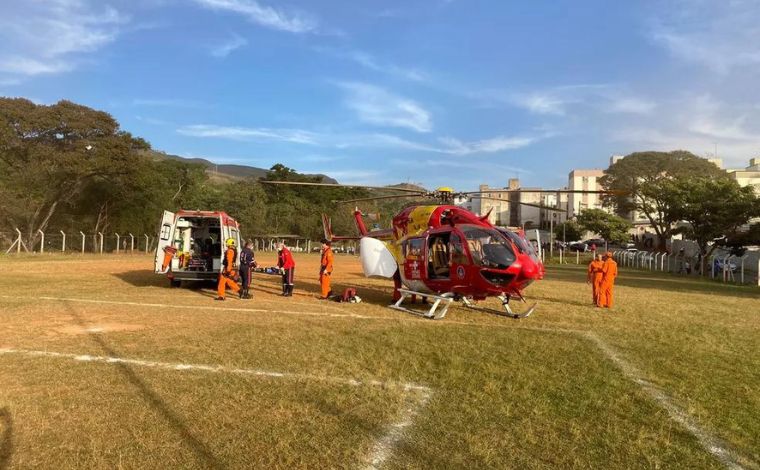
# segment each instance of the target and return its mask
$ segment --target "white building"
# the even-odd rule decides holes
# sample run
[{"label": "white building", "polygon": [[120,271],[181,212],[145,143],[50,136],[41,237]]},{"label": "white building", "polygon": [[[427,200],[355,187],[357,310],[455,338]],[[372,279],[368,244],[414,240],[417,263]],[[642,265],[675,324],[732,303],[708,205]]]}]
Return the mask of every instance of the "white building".
[{"label": "white building", "polygon": [[727,170],[729,177],[737,181],[738,184],[743,187],[750,186],[754,188],[756,194],[760,197],[760,158],[751,158],[747,167],[743,169],[733,169]]},{"label": "white building", "polygon": [[[568,178],[568,190],[599,191],[604,190],[598,180],[605,174],[603,169],[575,169],[570,172]],[[572,218],[578,215],[583,209],[603,209],[602,204],[602,198],[600,194],[588,193],[568,193],[568,217]]]}]

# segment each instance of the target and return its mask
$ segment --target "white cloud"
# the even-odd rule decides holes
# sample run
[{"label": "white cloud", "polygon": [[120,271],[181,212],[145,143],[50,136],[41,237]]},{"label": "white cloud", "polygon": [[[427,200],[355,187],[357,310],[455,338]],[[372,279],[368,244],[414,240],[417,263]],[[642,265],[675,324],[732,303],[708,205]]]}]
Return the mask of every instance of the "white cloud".
[{"label": "white cloud", "polygon": [[200,124],[185,126],[180,128],[176,131],[183,135],[198,137],[209,137],[236,140],[251,140],[282,141],[303,144],[316,144],[315,137],[317,135],[311,132],[297,129],[246,128],[244,127],[231,127]]},{"label": "white cloud", "polygon": [[413,100],[398,96],[376,86],[362,83],[350,82],[345,82],[338,84],[348,93],[345,102],[348,107],[354,110],[361,121],[374,125],[405,128],[419,132],[430,132],[433,126],[430,113]]},{"label": "white cloud", "polygon": [[132,106],[151,107],[163,107],[186,108],[202,108],[204,105],[198,101],[182,99],[132,99]]},{"label": "white cloud", "polygon": [[5,52],[0,52],[0,72],[18,76],[30,76],[44,74],[53,74],[73,70],[81,54],[95,52],[116,39],[122,26],[130,19],[110,6],[84,0],[55,0],[48,2],[0,2],[0,41],[14,46]]},{"label": "white cloud", "polygon": [[248,41],[244,38],[238,35],[233,35],[229,40],[223,43],[211,48],[210,52],[212,56],[219,58],[224,58],[234,51],[238,49],[247,45]]},{"label": "white cloud", "polygon": [[469,142],[463,142],[457,139],[451,138],[442,138],[440,140],[443,145],[441,152],[456,155],[468,155],[478,153],[493,153],[508,150],[512,150],[528,146],[535,142],[537,138],[525,137],[518,137],[499,136],[492,138]]},{"label": "white cloud", "polygon": [[294,33],[304,33],[315,32],[317,28],[317,22],[312,18],[302,13],[294,12],[288,12],[264,5],[255,0],[194,0],[196,4],[209,9],[220,11],[225,11],[239,14],[243,16],[251,22],[269,28],[282,31]]},{"label": "white cloud", "polygon": [[710,0],[690,0],[659,4],[648,32],[652,40],[666,49],[675,57],[681,60],[701,65],[720,73],[727,73],[735,68],[760,65],[760,26],[758,22],[760,15],[760,3],[755,0],[714,1]]},{"label": "white cloud", "polygon": [[656,103],[646,98],[634,95],[625,86],[608,84],[581,84],[558,86],[540,90],[527,91],[522,93],[508,92],[501,90],[488,90],[470,95],[485,105],[491,107],[495,105],[510,105],[522,108],[533,114],[552,116],[564,116],[572,114],[578,114],[582,107],[592,108],[609,113],[640,114],[648,114],[656,108]]},{"label": "white cloud", "polygon": [[[277,128],[258,128],[201,124],[178,127],[177,132],[183,135],[201,138],[213,138],[242,141],[276,141],[339,149],[364,148],[384,148],[462,156],[466,155],[496,153],[526,147],[549,135],[534,137],[519,137],[499,136],[487,139],[467,142],[452,138],[441,138],[437,144],[431,144],[409,140],[394,135],[382,133],[328,133],[299,129]],[[341,157],[319,155],[303,157],[301,161],[322,162],[333,161]]]},{"label": "white cloud", "polygon": [[427,74],[419,69],[399,66],[390,62],[380,60],[376,57],[364,51],[347,49],[341,49],[319,46],[312,48],[317,52],[334,57],[351,61],[369,70],[405,80],[420,82],[427,81],[429,78]]},{"label": "white cloud", "polygon": [[619,113],[642,114],[647,114],[654,110],[657,105],[652,101],[646,99],[634,97],[621,97],[617,98],[613,98],[610,102],[609,105],[605,110],[606,112]]},{"label": "white cloud", "polygon": [[714,155],[716,144],[719,155],[729,167],[746,165],[749,158],[760,154],[760,110],[751,105],[733,105],[716,99],[710,95],[686,95],[665,105],[667,107],[657,122],[636,123],[618,126],[610,133],[613,141],[624,143],[629,150],[667,150],[684,149],[703,156]]}]

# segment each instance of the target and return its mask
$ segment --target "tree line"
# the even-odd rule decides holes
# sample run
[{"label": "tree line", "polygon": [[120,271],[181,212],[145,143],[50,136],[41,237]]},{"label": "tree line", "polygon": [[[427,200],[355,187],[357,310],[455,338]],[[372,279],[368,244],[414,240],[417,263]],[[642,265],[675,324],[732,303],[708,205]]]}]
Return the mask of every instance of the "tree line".
[{"label": "tree line", "polygon": [[[351,206],[333,202],[370,196],[362,188],[279,186],[261,183],[274,180],[320,182],[320,177],[303,175],[281,164],[275,164],[261,180],[249,178],[230,182],[211,181],[203,165],[160,157],[145,140],[121,129],[117,121],[109,114],[64,100],[52,105],[38,105],[24,98],[0,98],[0,227],[21,229],[33,246],[39,231],[129,232],[154,233],[162,210],[195,209],[226,211],[242,223],[244,235],[295,235],[316,239],[322,236],[321,213],[331,214],[335,233],[355,235]],[[590,208],[565,225],[567,236],[586,229],[612,241],[627,241],[630,215],[635,212],[646,219],[659,237],[662,249],[667,238],[679,233],[696,241],[705,257],[720,244],[759,244],[760,228],[756,223],[749,232],[737,230],[760,215],[760,199],[749,186],[743,188],[715,165],[686,151],[633,153],[614,163],[600,182],[610,193],[604,197],[605,205],[616,208],[618,215]],[[415,199],[364,203],[376,217],[372,218],[379,226],[388,226],[393,215]]]},{"label": "tree line", "polygon": [[[282,187],[266,185],[255,179],[242,179],[230,182],[217,182],[210,179],[203,165],[163,158],[151,150],[148,142],[121,129],[117,121],[109,114],[67,101],[61,101],[52,105],[39,105],[22,98],[0,98],[0,227],[6,230],[19,228],[32,245],[36,243],[38,231],[62,231],[155,233],[163,210],[194,209],[226,211],[242,223],[244,235],[291,234],[318,239],[322,233],[321,212],[332,214],[336,232],[355,234],[350,207],[339,207],[331,201],[368,196],[366,190],[349,188],[326,188]],[[319,182],[321,178],[302,175],[280,164],[275,164],[264,179]]]}]

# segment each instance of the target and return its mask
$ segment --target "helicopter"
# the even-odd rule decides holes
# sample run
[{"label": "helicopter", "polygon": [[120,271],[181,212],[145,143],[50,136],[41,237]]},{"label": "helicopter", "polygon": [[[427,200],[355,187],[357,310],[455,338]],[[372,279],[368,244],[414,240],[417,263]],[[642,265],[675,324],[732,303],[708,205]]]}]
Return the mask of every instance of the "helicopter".
[{"label": "helicopter", "polygon": [[[337,236],[333,234],[330,218],[323,213],[322,220],[326,240],[359,240],[361,262],[365,276],[394,279],[394,296],[391,308],[433,319],[442,319],[453,301],[461,301],[466,307],[517,319],[529,317],[536,309],[535,303],[522,312],[515,311],[510,304],[511,299],[527,303],[522,291],[535,281],[543,279],[546,269],[522,230],[515,231],[493,225],[488,220],[490,213],[480,216],[453,203],[456,198],[478,196],[483,192],[455,192],[451,187],[441,187],[432,191],[391,186],[386,187],[286,181],[261,181],[268,184],[363,188],[371,190],[397,191],[395,194],[339,201],[334,203],[352,203],[399,198],[417,198],[432,199],[438,203],[410,205],[393,217],[390,228],[368,230],[364,220],[365,214],[357,207],[353,213],[359,236]],[[418,295],[424,302],[432,300],[432,306],[425,312],[402,305],[406,299],[411,299],[413,303]],[[477,302],[496,296],[501,302],[502,310],[480,307]],[[559,190],[535,190],[547,193],[589,193],[602,191]],[[521,204],[558,212],[565,210],[548,206],[517,201]],[[487,193],[506,192],[510,191],[488,189]]]}]

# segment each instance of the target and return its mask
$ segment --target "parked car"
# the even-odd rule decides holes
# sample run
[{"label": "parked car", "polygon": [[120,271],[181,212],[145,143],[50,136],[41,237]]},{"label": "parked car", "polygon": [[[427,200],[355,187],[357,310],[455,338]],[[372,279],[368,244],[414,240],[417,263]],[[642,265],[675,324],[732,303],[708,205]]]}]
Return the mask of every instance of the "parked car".
[{"label": "parked car", "polygon": [[714,258],[714,268],[715,272],[722,272],[724,269],[724,265],[730,272],[735,272],[738,266],[733,262],[729,261],[728,263],[725,263],[724,259],[720,258]]},{"label": "parked car", "polygon": [[589,246],[585,243],[583,242],[573,242],[568,245],[568,249],[569,251],[580,252],[586,252],[590,250]]}]

